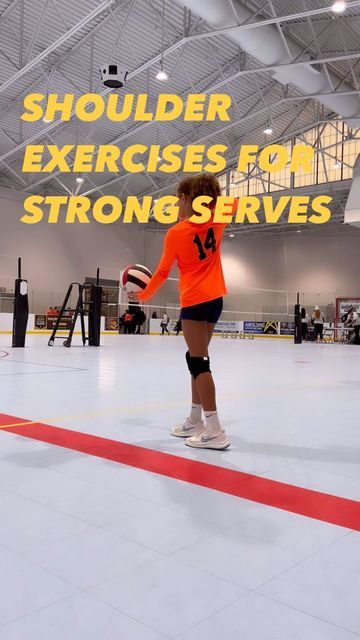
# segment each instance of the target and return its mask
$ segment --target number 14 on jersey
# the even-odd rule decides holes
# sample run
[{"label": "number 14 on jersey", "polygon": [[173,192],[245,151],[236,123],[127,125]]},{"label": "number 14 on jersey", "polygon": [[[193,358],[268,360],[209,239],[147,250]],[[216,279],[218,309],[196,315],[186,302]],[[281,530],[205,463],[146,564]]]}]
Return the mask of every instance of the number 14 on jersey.
[{"label": "number 14 on jersey", "polygon": [[202,260],[206,259],[207,255],[207,251],[211,250],[214,254],[217,248],[216,241],[214,230],[211,226],[208,230],[204,243],[203,244],[198,234],[195,235],[193,241],[196,245],[198,250],[199,259]]}]

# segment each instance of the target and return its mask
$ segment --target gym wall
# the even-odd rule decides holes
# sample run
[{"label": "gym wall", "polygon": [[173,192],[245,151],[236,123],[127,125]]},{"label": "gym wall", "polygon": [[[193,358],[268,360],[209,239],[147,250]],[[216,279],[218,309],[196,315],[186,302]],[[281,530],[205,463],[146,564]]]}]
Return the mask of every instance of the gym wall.
[{"label": "gym wall", "polygon": [[[322,292],[334,292],[339,289],[339,295],[354,295],[359,292],[360,250],[360,231],[354,230],[352,235],[347,234],[331,237],[324,237],[319,234],[312,237],[302,234],[287,238],[237,238],[224,240],[222,253],[224,270],[229,288],[244,287],[253,288],[278,289],[291,291]],[[145,262],[150,268],[154,268],[162,247],[162,234],[147,233],[146,237],[145,254]]]}]

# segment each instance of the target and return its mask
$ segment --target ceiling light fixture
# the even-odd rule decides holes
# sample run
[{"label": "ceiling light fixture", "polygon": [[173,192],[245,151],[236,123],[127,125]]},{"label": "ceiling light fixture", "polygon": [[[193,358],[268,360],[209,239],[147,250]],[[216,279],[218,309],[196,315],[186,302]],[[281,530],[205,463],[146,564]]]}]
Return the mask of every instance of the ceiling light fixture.
[{"label": "ceiling light fixture", "polygon": [[163,61],[161,58],[160,63],[160,68],[157,74],[156,75],[156,79],[160,81],[164,81],[168,80],[168,75],[164,69],[163,66]]},{"label": "ceiling light fixture", "polygon": [[79,176],[79,177],[76,178],[76,181],[78,184],[82,184],[84,182],[84,178]]},{"label": "ceiling light fixture", "polygon": [[264,130],[263,131],[264,134],[267,135],[272,135],[273,131],[273,130],[269,124],[268,124]]},{"label": "ceiling light fixture", "polygon": [[341,13],[345,11],[347,5],[345,0],[335,0],[331,7],[331,10],[336,13]]},{"label": "ceiling light fixture", "polygon": [[163,55],[164,47],[164,38],[165,32],[164,34],[165,26],[165,0],[163,0],[162,7],[162,40],[161,51],[162,51],[160,63],[160,68],[157,74],[156,75],[156,79],[160,81],[164,81],[168,80],[168,75],[164,69]]},{"label": "ceiling light fixture", "polygon": [[339,160],[335,160],[334,165],[333,163],[333,168],[336,169],[340,169],[342,165],[340,161]]}]

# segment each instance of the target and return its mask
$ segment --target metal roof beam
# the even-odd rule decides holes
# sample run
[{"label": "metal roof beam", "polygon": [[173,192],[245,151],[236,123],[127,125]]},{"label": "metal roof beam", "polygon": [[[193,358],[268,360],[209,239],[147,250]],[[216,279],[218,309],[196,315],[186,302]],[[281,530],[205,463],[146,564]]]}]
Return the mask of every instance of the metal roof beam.
[{"label": "metal roof beam", "polygon": [[13,0],[9,6],[0,14],[0,28],[2,24],[17,7],[18,3],[19,5],[20,0]]},{"label": "metal roof beam", "polygon": [[[287,22],[291,22],[299,19],[332,12],[331,5],[324,7],[282,16],[277,16],[272,18],[250,23],[242,23],[240,26],[236,25],[202,33],[193,35],[188,38],[189,41],[196,41],[202,39],[228,35],[229,33],[249,30],[270,25],[274,25]],[[347,9],[354,8],[360,6],[360,0],[353,0],[347,3]]]},{"label": "metal roof beam", "polygon": [[[234,126],[245,120],[251,119],[264,112],[264,107],[256,112],[252,111],[247,116],[221,128],[221,129],[196,140],[197,143],[200,143],[211,137],[218,135],[229,128],[229,127]],[[102,185],[103,188],[107,187],[113,184],[123,180],[126,175],[127,174],[123,174],[115,178]],[[178,180],[176,180],[167,185],[159,190],[163,190],[169,187],[176,185]],[[87,192],[83,195],[88,195],[94,192],[94,190],[90,190]],[[282,100],[277,101],[276,105],[281,104],[285,99],[280,99]]]},{"label": "metal roof beam", "polygon": [[[208,93],[213,92],[222,86],[240,77],[260,73],[292,67],[303,66],[302,62],[297,62],[280,65],[275,65],[253,69],[243,69],[220,81],[207,88],[203,93]],[[59,126],[64,124],[61,120],[47,127],[11,150],[0,156],[0,161],[8,158],[24,148],[28,144],[32,143],[46,133],[52,131]],[[338,56],[325,56],[324,58],[312,60],[312,63],[336,62],[338,60],[360,59],[360,52],[355,52]],[[145,128],[152,125],[154,122],[147,122],[129,130],[119,138],[117,138],[110,143],[114,143],[132,135]],[[288,98],[283,98],[290,100],[307,100],[328,94],[314,94],[312,95],[306,95]],[[345,95],[354,92],[339,92],[338,95]],[[100,94],[104,97],[109,91],[108,89]],[[158,61],[161,57],[161,53],[154,58]],[[139,69],[143,70],[144,66],[149,67],[148,62]],[[169,49],[174,49],[173,44]],[[135,70],[130,76],[135,75]],[[356,90],[354,93],[358,93]]]},{"label": "metal roof beam", "polygon": [[106,10],[112,5],[114,0],[105,0],[86,16],[54,42],[23,67],[16,73],[11,76],[7,81],[0,85],[0,93],[4,92],[7,88],[11,86],[27,73],[39,64],[43,60],[62,45],[95,18]]}]

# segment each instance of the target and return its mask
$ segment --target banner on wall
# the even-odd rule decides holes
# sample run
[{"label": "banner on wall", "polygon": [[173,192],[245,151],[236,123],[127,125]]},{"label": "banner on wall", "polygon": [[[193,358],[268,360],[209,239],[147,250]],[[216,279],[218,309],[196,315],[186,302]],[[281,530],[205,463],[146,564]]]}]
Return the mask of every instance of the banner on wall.
[{"label": "banner on wall", "polygon": [[231,321],[219,320],[215,327],[215,332],[219,333],[230,332],[240,332],[241,328],[240,323],[241,325],[240,321]]},{"label": "banner on wall", "polygon": [[[57,319],[56,315],[51,316],[51,315],[46,316],[45,314],[36,314],[34,317],[34,329],[41,330],[47,330],[51,331],[54,329]],[[59,330],[70,330],[72,321],[73,313],[72,314],[62,318],[59,324]]]},{"label": "banner on wall", "polygon": [[115,317],[105,317],[105,321],[104,325],[105,331],[119,331],[119,318]]},{"label": "banner on wall", "polygon": [[336,312],[337,320],[341,322],[344,315],[347,314],[350,308],[354,308],[356,312],[360,315],[360,298],[336,298]]},{"label": "banner on wall", "polygon": [[[60,322],[59,325],[58,329],[61,330],[69,330],[71,329],[72,321],[72,316],[68,316],[70,317],[63,317]],[[49,330],[53,330],[57,321],[57,316],[47,316],[47,329]]]},{"label": "banner on wall", "polygon": [[45,329],[46,329],[47,322],[46,319],[46,315],[37,314],[34,318],[34,329],[40,329],[38,330]]},{"label": "banner on wall", "polygon": [[268,335],[274,335],[278,334],[279,324],[278,322],[270,321],[265,322],[249,321],[244,321],[244,332],[247,333],[259,334]]},{"label": "banner on wall", "polygon": [[280,325],[280,335],[294,335],[295,327],[295,323],[293,322],[281,322]]}]

